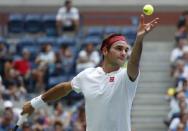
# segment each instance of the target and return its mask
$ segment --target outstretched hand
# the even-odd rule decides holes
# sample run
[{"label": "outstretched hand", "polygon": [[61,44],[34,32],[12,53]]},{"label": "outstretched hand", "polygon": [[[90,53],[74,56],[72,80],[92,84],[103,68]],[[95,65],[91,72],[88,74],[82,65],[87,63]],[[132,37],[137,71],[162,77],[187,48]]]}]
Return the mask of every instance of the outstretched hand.
[{"label": "outstretched hand", "polygon": [[143,14],[141,14],[140,19],[140,20],[137,32],[137,36],[141,37],[145,37],[143,36],[145,35],[154,29],[159,22],[159,18],[156,18],[151,21],[147,23],[145,23],[145,19]]}]

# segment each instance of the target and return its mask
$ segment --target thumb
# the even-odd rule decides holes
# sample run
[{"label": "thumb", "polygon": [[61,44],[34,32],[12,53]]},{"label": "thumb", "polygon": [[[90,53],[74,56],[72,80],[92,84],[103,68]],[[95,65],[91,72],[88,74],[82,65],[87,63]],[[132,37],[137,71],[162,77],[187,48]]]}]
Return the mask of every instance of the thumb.
[{"label": "thumb", "polygon": [[143,25],[144,25],[144,16],[145,15],[141,14],[140,19],[140,24]]}]

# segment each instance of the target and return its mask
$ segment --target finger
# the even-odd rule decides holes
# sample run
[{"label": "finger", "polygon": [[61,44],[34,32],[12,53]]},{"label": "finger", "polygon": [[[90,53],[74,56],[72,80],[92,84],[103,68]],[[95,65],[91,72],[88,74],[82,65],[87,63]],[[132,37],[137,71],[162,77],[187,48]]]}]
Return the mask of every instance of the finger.
[{"label": "finger", "polygon": [[144,16],[145,15],[141,14],[140,19],[140,24],[143,25],[144,25]]},{"label": "finger", "polygon": [[154,24],[148,24],[150,25],[146,26],[145,31],[147,33],[151,31],[155,26]]},{"label": "finger", "polygon": [[157,22],[158,23],[159,22],[159,18],[156,18],[149,23],[150,24],[152,24]]}]

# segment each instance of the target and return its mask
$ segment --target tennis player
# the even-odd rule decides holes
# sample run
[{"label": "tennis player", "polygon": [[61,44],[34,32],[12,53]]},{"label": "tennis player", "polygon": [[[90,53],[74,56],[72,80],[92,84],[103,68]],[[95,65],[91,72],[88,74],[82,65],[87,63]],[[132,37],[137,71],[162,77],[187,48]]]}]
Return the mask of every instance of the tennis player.
[{"label": "tennis player", "polygon": [[34,110],[41,108],[48,102],[55,101],[67,95],[70,91],[74,90],[78,93],[82,92],[84,96],[85,100],[86,118],[87,131],[131,131],[131,108],[133,100],[136,90],[140,74],[139,69],[139,64],[141,56],[144,36],[155,28],[159,21],[159,18],[156,18],[151,21],[147,23],[144,22],[144,15],[141,15],[139,25],[137,31],[137,35],[127,67],[128,68],[122,68],[127,56],[128,50],[129,50],[127,41],[125,37],[120,34],[113,34],[103,40],[101,47],[101,51],[103,56],[103,62],[101,67],[91,68],[86,69],[77,75],[69,82],[63,82],[55,86],[43,94],[39,96],[34,98],[30,101],[26,102],[23,107],[23,111],[22,114],[26,114],[31,115]]}]

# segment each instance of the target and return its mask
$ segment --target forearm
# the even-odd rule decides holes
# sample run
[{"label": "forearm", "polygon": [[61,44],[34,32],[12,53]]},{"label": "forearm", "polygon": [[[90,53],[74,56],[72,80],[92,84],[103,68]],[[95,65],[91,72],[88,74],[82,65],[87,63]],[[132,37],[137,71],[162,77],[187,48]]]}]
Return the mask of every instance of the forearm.
[{"label": "forearm", "polygon": [[141,56],[143,45],[143,38],[141,37],[142,38],[138,37],[137,37],[135,41],[134,45],[132,49],[132,52],[130,57],[129,62],[135,65],[135,66],[139,66],[139,64]]},{"label": "forearm", "polygon": [[33,111],[41,108],[46,106],[46,103],[49,102],[57,100],[64,96],[65,96],[72,90],[71,83],[69,82],[63,82],[65,83],[61,83],[51,88],[50,90],[43,94],[39,96],[34,98],[30,101],[26,102],[23,107],[22,115],[25,114],[31,115],[33,112]]},{"label": "forearm", "polygon": [[44,102],[48,102],[55,101],[67,95],[72,89],[70,85],[70,82],[65,82],[61,83],[53,87],[42,95],[42,99]]},{"label": "forearm", "polygon": [[137,77],[139,70],[139,65],[141,57],[142,50],[143,46],[143,37],[137,37],[133,47],[131,55],[128,62],[128,73],[131,78],[134,79]]}]

